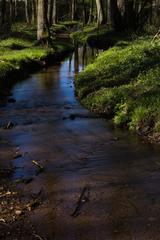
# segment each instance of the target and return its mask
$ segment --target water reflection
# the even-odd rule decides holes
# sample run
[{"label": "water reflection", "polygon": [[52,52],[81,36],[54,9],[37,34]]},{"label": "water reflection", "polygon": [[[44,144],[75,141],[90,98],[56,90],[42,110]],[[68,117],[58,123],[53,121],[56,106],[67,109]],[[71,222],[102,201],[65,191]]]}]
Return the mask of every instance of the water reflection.
[{"label": "water reflection", "polygon": [[42,89],[46,89],[49,92],[51,92],[54,87],[60,79],[59,80],[60,76],[60,73],[61,63],[59,63],[57,64],[51,68],[46,71],[45,69],[42,76],[41,74],[40,81],[40,83],[42,87]]},{"label": "water reflection", "polygon": [[[77,74],[85,68],[88,64],[93,62],[93,60],[97,57],[99,53],[103,52],[104,51],[99,49],[93,48],[91,48],[87,45],[80,46],[76,45],[74,53],[71,54],[68,60],[68,75],[72,76],[72,72],[73,70],[75,74]],[[60,79],[61,64],[60,62],[55,65],[54,65],[52,70],[47,70],[47,72],[44,68],[44,72],[42,76],[42,77],[39,78],[40,82],[42,88],[46,89],[49,93],[52,90],[56,82],[61,80]],[[23,74],[20,74],[20,75],[14,78],[3,81],[0,81],[0,104],[5,102],[6,104],[6,99],[11,95],[10,91],[16,83],[20,82],[20,85],[23,81],[22,78]]]},{"label": "water reflection", "polygon": [[102,49],[92,48],[85,44],[81,47],[79,47],[77,46],[73,55],[74,55],[74,70],[76,75],[79,71],[84,70],[87,65],[93,62],[96,57],[101,53],[104,51]]}]

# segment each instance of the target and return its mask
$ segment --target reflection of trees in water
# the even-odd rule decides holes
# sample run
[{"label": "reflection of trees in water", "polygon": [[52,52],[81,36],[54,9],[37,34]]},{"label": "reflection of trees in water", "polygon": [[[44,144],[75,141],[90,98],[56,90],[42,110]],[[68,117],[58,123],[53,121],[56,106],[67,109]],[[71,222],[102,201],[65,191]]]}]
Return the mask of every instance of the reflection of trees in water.
[{"label": "reflection of trees in water", "polygon": [[69,58],[69,73],[71,73],[72,69],[72,64],[73,54],[71,54]]},{"label": "reflection of trees in water", "polygon": [[[99,53],[103,51],[103,50],[92,48],[85,44],[81,47],[76,46],[74,54],[74,70],[76,74],[79,72],[80,67],[82,67],[83,70],[88,64],[89,64],[93,62],[93,61]],[[70,61],[69,67],[70,69],[71,63]],[[72,61],[72,58],[69,60]]]},{"label": "reflection of trees in water", "polygon": [[[89,46],[85,45],[81,47],[77,46],[76,45],[75,51],[69,58],[69,66],[68,73],[71,74],[72,70],[76,73],[77,75],[80,70],[80,69],[84,69],[89,63],[93,62],[93,61],[98,54],[98,53],[102,51],[102,50],[91,48]],[[61,63],[59,63],[54,66],[47,69],[49,70],[46,70],[38,75],[39,83],[42,88],[48,90],[46,91],[51,91],[53,88],[55,83],[56,85],[60,80],[60,75]],[[0,98],[6,92],[8,93],[17,82],[25,80],[25,74],[22,74],[22,76],[14,77],[12,77],[12,80],[10,79],[4,81],[0,81]]]},{"label": "reflection of trees in water", "polygon": [[79,71],[79,63],[80,65],[79,60],[80,60],[79,57],[79,50],[78,45],[75,49],[74,56],[74,68],[76,75]]},{"label": "reflection of trees in water", "polygon": [[10,92],[14,86],[16,84],[20,82],[21,82],[25,81],[27,76],[28,76],[28,73],[24,71],[25,72],[13,73],[9,76],[6,78],[2,78],[0,82],[0,98],[6,96],[8,94],[10,94]]},{"label": "reflection of trees in water", "polygon": [[39,78],[41,86],[48,91],[52,91],[52,90],[54,86],[55,83],[56,85],[58,81],[59,83],[60,77],[60,70],[61,64],[60,64],[49,68],[48,70],[43,72],[44,73],[40,75]]}]

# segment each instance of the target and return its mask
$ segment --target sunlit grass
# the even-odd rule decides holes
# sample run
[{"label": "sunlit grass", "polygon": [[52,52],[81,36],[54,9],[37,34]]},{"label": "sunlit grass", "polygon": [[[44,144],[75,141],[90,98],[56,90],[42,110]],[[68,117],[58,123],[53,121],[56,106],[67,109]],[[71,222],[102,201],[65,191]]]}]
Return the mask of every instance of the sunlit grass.
[{"label": "sunlit grass", "polygon": [[19,70],[23,68],[26,64],[36,63],[41,65],[39,61],[43,60],[52,54],[53,56],[64,53],[65,52],[72,49],[70,45],[66,43],[59,41],[53,41],[52,47],[50,47],[43,45],[38,45],[36,39],[36,29],[34,25],[29,25],[20,23],[18,24],[13,25],[12,30],[11,37],[8,38],[0,41],[0,79],[4,79],[7,74],[15,70]]},{"label": "sunlit grass", "polygon": [[80,74],[76,81],[76,89],[78,97],[80,98],[83,104],[93,111],[99,112],[107,115],[112,116],[113,120],[116,125],[125,126],[131,130],[146,133],[160,131],[160,75],[160,48],[159,41],[152,43],[150,38],[147,40],[141,39],[133,42],[123,42],[103,53],[97,58],[95,62],[87,67],[85,71]]}]

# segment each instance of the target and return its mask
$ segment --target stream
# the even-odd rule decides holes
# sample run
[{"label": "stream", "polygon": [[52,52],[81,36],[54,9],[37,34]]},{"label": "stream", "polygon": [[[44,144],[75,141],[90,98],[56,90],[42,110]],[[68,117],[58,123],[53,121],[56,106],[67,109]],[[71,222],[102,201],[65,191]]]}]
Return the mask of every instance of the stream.
[{"label": "stream", "polygon": [[[12,149],[8,151],[8,148],[0,148],[0,160],[5,166],[11,161],[15,169],[13,176],[13,180],[32,177],[33,181],[28,184],[19,183],[19,187],[28,192],[35,192],[44,191],[44,203],[30,214],[29,218],[41,236],[48,240],[143,240],[160,239],[160,154],[160,150],[158,146],[146,142],[141,138],[125,130],[116,129],[106,120],[97,118],[81,105],[77,100],[74,93],[74,80],[77,73],[83,70],[87,64],[93,61],[99,50],[81,47],[64,60],[31,75],[22,81],[15,83],[11,90],[12,97],[16,102],[2,105],[0,109],[0,136],[11,143]],[[78,199],[86,186],[88,190],[87,196],[83,199],[77,215],[73,215]],[[44,166],[45,171],[40,174],[35,175],[36,167],[32,163],[33,159]],[[9,121],[14,123],[15,127],[9,130],[5,130],[1,127]],[[13,152],[17,150],[21,152],[22,156],[12,160]]]}]

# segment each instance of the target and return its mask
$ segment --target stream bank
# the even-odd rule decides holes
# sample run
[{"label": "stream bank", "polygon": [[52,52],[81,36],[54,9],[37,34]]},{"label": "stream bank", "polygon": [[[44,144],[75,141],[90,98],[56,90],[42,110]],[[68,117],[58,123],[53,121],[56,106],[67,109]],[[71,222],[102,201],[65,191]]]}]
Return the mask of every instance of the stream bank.
[{"label": "stream bank", "polygon": [[1,90],[3,89],[4,82],[10,80],[10,85],[16,81],[16,79],[22,79],[26,77],[30,73],[38,70],[42,68],[46,67],[56,61],[63,58],[67,54],[73,51],[74,47],[69,39],[69,35],[66,33],[65,35],[59,34],[55,36],[53,32],[52,41],[52,46],[47,45],[47,39],[45,43],[38,43],[36,39],[36,26],[29,26],[26,24],[15,24],[6,39],[0,40],[0,97],[4,98]]},{"label": "stream bank", "polygon": [[[2,240],[11,240],[15,239],[22,240],[35,239],[60,240],[95,240],[99,239],[110,240],[152,239],[156,240],[160,239],[159,224],[160,209],[159,198],[160,170],[159,147],[146,143],[140,138],[128,132],[113,128],[106,120],[97,118],[79,104],[74,93],[74,84],[75,76],[94,60],[94,56],[98,55],[98,50],[86,48],[79,48],[64,61],[57,62],[53,65],[29,76],[22,81],[15,83],[10,90],[15,101],[14,103],[8,103],[0,109],[1,126],[0,131],[1,140],[0,149],[0,164],[7,170],[10,166],[14,170],[10,174],[10,182],[16,184],[13,189],[8,188],[2,193],[11,192],[20,192],[20,197],[22,204],[15,203],[13,210],[19,207],[25,208],[34,198],[40,201],[31,211],[26,211],[13,222],[0,223],[0,232]],[[9,121],[13,122],[15,127],[5,130],[2,126]],[[44,167],[44,171],[37,174],[37,168],[33,161]],[[3,201],[9,199],[13,200],[9,194]],[[15,158],[16,153],[19,157]]]},{"label": "stream bank", "polygon": [[160,142],[160,124],[159,111],[160,97],[159,90],[160,60],[160,43],[159,38],[152,42],[152,38],[138,38],[137,40],[131,41],[123,41],[119,42],[113,47],[100,54],[96,60],[92,64],[88,65],[86,69],[77,76],[75,83],[77,96],[83,105],[92,111],[112,119],[114,124],[120,127],[126,128],[148,139],[152,142]]}]

